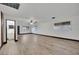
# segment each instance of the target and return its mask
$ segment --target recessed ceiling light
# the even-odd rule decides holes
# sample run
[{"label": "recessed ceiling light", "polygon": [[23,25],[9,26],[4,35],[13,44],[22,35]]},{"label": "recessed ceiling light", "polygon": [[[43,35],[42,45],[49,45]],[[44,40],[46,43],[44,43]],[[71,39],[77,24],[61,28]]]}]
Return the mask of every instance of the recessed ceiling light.
[{"label": "recessed ceiling light", "polygon": [[55,17],[52,17],[52,19],[55,19]]}]

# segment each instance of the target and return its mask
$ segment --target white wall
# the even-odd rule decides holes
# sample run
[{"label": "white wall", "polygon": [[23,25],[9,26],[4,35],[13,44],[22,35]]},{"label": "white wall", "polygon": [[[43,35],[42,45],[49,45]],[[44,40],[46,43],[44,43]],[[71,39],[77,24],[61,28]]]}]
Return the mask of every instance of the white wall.
[{"label": "white wall", "polygon": [[[12,20],[16,20],[16,40],[17,38],[17,25],[19,25],[18,22],[19,18],[16,18],[8,15],[4,15],[5,24],[4,27],[6,30],[6,21],[7,19]],[[4,42],[6,39],[6,35],[5,37],[6,31],[5,29],[4,32]]]},{"label": "white wall", "polygon": [[[78,34],[79,36],[79,27],[77,27],[79,24],[78,25],[79,20],[77,19],[79,19],[78,15],[79,17],[79,3],[66,3],[60,4],[62,3],[57,3],[53,4],[55,3],[51,4],[47,3],[48,4],[34,4],[28,3],[30,4],[21,4],[20,8],[18,9],[20,10],[16,10],[7,6],[0,5],[1,10],[6,14],[8,15],[6,16],[7,15],[4,16],[6,20],[7,19],[16,20],[16,25],[20,25],[20,26],[24,25],[22,26],[26,25],[27,19],[27,18],[34,17],[39,21],[38,23],[38,27],[35,31],[33,28],[33,33],[43,34],[48,35],[62,37],[66,38],[79,39]],[[53,28],[53,23],[57,22],[66,21],[66,20],[70,20],[71,22],[72,29],[71,33],[70,33],[66,35],[66,33],[63,34],[55,31]],[[57,18],[55,20],[50,18],[52,18],[52,16],[54,16]]]},{"label": "white wall", "polygon": [[27,19],[25,19],[26,21],[22,20],[20,20],[19,19],[18,24],[20,27],[20,33],[22,34],[27,33],[31,33],[31,27],[29,27],[29,29],[24,26],[30,26],[28,22],[27,22]]},{"label": "white wall", "polygon": [[[17,18],[19,17],[14,17],[9,15],[5,15],[4,13],[5,26],[4,26],[6,29],[6,19],[13,20],[17,21],[16,22],[16,40],[18,36],[17,33],[17,26],[27,26],[28,24],[27,25],[27,20],[24,18],[19,18],[21,17]],[[4,42],[6,38],[6,36],[5,38],[6,30],[4,28]],[[25,31],[21,29],[21,32],[27,32],[25,33],[29,32],[30,34],[31,30]],[[25,20],[26,20],[26,21],[25,22]]]},{"label": "white wall", "polygon": [[29,29],[26,27],[24,27],[28,25],[22,26],[21,24],[20,29],[20,34],[32,33],[31,32],[30,26]]},{"label": "white wall", "polygon": [[[41,34],[53,36],[67,38],[79,40],[79,25],[78,27],[79,23],[79,16],[75,16],[71,17],[72,16],[68,17],[59,17],[50,21],[39,22],[38,24],[38,28],[35,32],[34,30],[33,33]],[[61,31],[56,31],[56,29],[54,29],[54,23],[63,22],[64,21],[71,21],[71,28],[72,30],[68,32],[63,31],[59,32]],[[61,29],[62,31],[62,28]]]}]

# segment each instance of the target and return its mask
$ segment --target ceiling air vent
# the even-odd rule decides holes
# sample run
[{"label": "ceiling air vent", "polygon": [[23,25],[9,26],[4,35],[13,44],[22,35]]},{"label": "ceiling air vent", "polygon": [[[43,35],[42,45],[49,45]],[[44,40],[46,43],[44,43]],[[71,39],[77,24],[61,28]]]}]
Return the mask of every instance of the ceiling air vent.
[{"label": "ceiling air vent", "polygon": [[18,9],[19,9],[20,4],[18,3],[0,3],[2,4],[13,8]]}]

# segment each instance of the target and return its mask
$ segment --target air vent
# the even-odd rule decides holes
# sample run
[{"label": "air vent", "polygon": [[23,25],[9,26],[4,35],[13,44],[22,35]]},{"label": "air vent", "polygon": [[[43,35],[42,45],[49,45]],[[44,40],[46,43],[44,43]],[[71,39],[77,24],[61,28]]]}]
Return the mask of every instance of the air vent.
[{"label": "air vent", "polygon": [[67,22],[62,22],[56,23],[53,25],[58,26],[70,25],[70,21],[65,21]]},{"label": "air vent", "polygon": [[19,9],[20,4],[18,3],[0,3],[2,4],[13,8],[18,9]]}]

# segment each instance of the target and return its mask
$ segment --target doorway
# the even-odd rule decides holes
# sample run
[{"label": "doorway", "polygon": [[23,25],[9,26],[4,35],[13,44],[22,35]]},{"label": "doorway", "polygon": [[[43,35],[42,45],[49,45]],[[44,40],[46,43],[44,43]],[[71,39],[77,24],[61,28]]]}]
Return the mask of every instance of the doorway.
[{"label": "doorway", "polygon": [[3,12],[1,10],[0,15],[0,49],[3,45],[3,34],[4,36],[3,29],[3,19],[4,21],[3,16]]},{"label": "doorway", "polygon": [[16,21],[12,20],[6,20],[6,40],[12,40],[16,41]]}]

